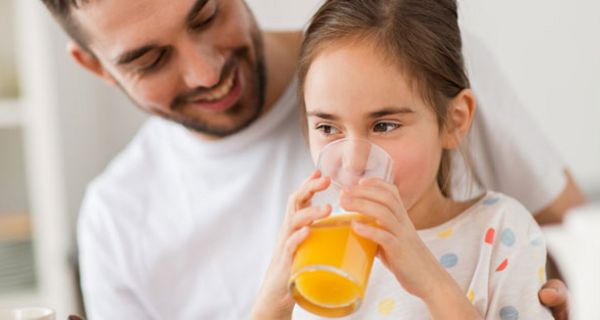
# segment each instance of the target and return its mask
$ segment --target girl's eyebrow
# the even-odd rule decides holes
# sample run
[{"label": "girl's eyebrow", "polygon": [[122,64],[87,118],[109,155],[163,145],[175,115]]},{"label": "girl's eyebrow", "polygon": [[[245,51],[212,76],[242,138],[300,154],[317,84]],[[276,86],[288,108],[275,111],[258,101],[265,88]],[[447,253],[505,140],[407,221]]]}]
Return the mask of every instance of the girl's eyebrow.
[{"label": "girl's eyebrow", "polygon": [[368,117],[371,118],[377,118],[391,115],[400,114],[411,114],[415,112],[411,107],[384,107],[383,109],[369,113]]},{"label": "girl's eyebrow", "polygon": [[[383,109],[372,112],[368,114],[367,118],[377,118],[391,115],[400,114],[411,114],[415,112],[412,108],[408,107],[404,107],[400,108],[396,107],[384,107]],[[339,117],[336,115],[323,112],[319,111],[306,112],[307,117],[316,117],[332,121],[339,120]]]},{"label": "girl's eyebrow", "polygon": [[307,112],[307,117],[317,117],[328,120],[338,120],[339,118],[339,117],[335,115],[322,112],[318,111],[314,111],[312,112]]}]

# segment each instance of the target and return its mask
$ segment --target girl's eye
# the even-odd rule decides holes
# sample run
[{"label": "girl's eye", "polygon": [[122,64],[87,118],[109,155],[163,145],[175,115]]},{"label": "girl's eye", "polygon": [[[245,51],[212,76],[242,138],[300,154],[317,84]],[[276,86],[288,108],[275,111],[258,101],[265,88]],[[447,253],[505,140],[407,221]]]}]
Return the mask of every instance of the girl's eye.
[{"label": "girl's eye", "polygon": [[325,135],[331,135],[338,134],[339,132],[339,130],[334,127],[330,125],[323,124],[316,127],[316,130],[320,131]]},{"label": "girl's eye", "polygon": [[373,130],[374,132],[378,132],[385,133],[390,132],[400,127],[400,124],[391,122],[379,122],[374,125]]}]

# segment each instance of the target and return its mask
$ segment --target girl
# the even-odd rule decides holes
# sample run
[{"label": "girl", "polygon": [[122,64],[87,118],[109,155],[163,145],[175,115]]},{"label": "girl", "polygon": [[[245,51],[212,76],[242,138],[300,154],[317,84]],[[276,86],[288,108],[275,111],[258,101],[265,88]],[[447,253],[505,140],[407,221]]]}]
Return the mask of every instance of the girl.
[{"label": "girl", "polygon": [[[464,70],[456,0],[330,0],[317,12],[307,32],[299,68],[300,104],[306,117],[306,130],[313,160],[326,144],[341,138],[366,139],[384,148],[394,161],[394,184],[372,179],[363,180],[357,187],[343,190],[340,201],[345,210],[364,213],[377,221],[377,227],[353,222],[353,232],[379,244],[378,262],[374,264],[363,304],[349,319],[551,319],[550,313],[539,304],[537,292],[545,280],[545,247],[538,226],[522,205],[504,195],[490,192],[468,201],[453,201],[450,188],[450,151],[458,148],[469,129],[476,107],[475,98]],[[295,306],[287,289],[294,252],[299,244],[310,234],[310,223],[330,215],[330,207],[311,207],[311,197],[328,186],[329,180],[316,171],[290,198],[286,217],[275,253],[253,311],[254,319],[318,318]]]}]

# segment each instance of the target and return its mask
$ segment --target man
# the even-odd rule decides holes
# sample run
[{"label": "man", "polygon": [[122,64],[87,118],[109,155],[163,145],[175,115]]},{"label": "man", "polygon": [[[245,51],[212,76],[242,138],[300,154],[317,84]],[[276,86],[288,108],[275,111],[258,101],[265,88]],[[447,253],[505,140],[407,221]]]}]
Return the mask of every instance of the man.
[{"label": "man", "polygon": [[[157,116],[148,121],[129,145],[89,187],[79,220],[78,236],[82,273],[82,284],[87,312],[91,319],[238,319],[247,317],[270,257],[288,196],[308,174],[312,167],[297,120],[294,74],[302,33],[265,33],[259,30],[251,13],[242,0],[43,0],[74,41],[68,46],[72,57],[82,66],[123,91],[143,110]],[[508,130],[511,123],[490,121],[494,116],[493,94],[504,84],[499,80],[494,89],[481,86],[482,113],[474,133],[475,175],[484,186],[511,194],[526,203],[540,221],[560,221],[561,214],[581,200],[579,192],[558,158],[546,148],[546,142],[532,132],[535,145],[523,144],[518,130]],[[541,300],[559,313],[566,313],[566,295],[564,285],[559,282],[540,292]],[[505,152],[518,161],[519,171],[497,162]],[[489,136],[490,131],[503,137],[502,144]],[[516,101],[502,101],[503,107]],[[480,71],[471,65],[472,74]],[[538,159],[545,159],[539,169]]]}]

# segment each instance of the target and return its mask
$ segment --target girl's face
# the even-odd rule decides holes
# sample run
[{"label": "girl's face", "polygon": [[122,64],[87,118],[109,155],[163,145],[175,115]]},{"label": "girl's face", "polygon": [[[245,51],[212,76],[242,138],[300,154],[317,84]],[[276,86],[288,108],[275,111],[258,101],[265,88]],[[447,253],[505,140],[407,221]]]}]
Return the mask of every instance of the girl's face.
[{"label": "girl's face", "polygon": [[402,196],[405,205],[408,210],[429,191],[437,188],[436,177],[442,153],[443,142],[436,116],[432,108],[426,104],[415,89],[411,87],[408,80],[397,67],[385,61],[369,44],[354,42],[354,43],[331,47],[320,52],[311,64],[306,77],[304,94],[307,116],[309,145],[314,162],[320,151],[326,144],[341,138],[351,138],[366,139],[384,148],[394,161],[394,182]]}]

